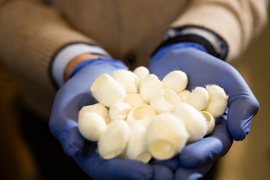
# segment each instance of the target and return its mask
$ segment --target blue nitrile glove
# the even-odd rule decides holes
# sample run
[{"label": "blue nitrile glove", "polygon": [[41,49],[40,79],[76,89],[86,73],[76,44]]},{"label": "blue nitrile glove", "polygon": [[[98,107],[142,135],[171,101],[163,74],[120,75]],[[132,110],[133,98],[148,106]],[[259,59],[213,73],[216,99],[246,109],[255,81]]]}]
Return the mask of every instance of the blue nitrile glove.
[{"label": "blue nitrile glove", "polygon": [[103,179],[105,180],[110,179],[114,180],[119,179],[146,180],[151,178],[153,174],[153,169],[150,165],[137,161],[119,159],[115,158],[109,160],[105,160],[100,157],[96,151],[97,143],[88,141],[83,138],[79,132],[77,122],[78,111],[84,106],[96,103],[96,101],[90,94],[90,88],[95,79],[104,74],[110,74],[119,69],[128,69],[122,62],[116,60],[98,59],[93,60],[87,60],[78,64],[74,69],[71,75],[72,76],[58,91],[55,98],[52,110],[49,124],[52,134],[61,142],[63,149],[67,155],[72,157],[80,167],[85,172],[94,179]]},{"label": "blue nitrile glove", "polygon": [[157,51],[150,62],[148,67],[151,73],[156,74],[161,79],[170,72],[174,70],[181,70],[187,74],[189,81],[187,89],[191,90],[198,86],[204,87],[209,84],[216,84],[224,88],[229,97],[228,102],[228,115],[226,114],[217,120],[217,124],[213,133],[209,136],[184,148],[180,155],[180,166],[175,175],[175,179],[196,179],[200,176],[205,174],[210,167],[214,160],[226,154],[232,143],[232,138],[235,140],[243,140],[249,132],[251,120],[257,112],[259,107],[259,104],[249,87],[237,70],[227,63],[207,53],[202,46],[194,43],[183,43],[185,42],[165,46]]}]

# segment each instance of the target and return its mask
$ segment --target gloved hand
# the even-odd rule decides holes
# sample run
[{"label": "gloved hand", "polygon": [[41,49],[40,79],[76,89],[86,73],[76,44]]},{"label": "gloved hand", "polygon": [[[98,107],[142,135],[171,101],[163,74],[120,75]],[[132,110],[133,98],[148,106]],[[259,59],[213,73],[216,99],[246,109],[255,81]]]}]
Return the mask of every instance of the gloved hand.
[{"label": "gloved hand", "polygon": [[[198,86],[204,87],[209,84],[216,84],[224,88],[226,92],[229,96],[227,112],[221,117],[217,119],[215,129],[208,137],[187,146],[183,149],[178,158],[175,158],[165,162],[155,162],[158,164],[166,165],[177,172],[175,174],[175,179],[197,179],[205,174],[215,160],[226,154],[234,140],[243,140],[249,132],[251,120],[257,112],[259,107],[259,104],[249,87],[237,70],[227,63],[206,53],[204,49],[197,45],[192,43],[179,43],[177,44],[169,45],[162,48],[157,51],[150,62],[148,67],[151,73],[156,74],[161,79],[170,72],[174,70],[180,70],[186,73],[189,80],[187,89],[191,90]],[[179,161],[177,166],[177,161]]]},{"label": "gloved hand", "polygon": [[49,123],[50,130],[55,137],[61,142],[63,149],[67,155],[72,157],[80,167],[85,172],[94,179],[105,179],[103,180],[111,179],[113,180],[118,179],[138,179],[136,180],[150,179],[153,173],[153,169],[150,165],[137,161],[125,160],[116,158],[109,160],[105,160],[100,157],[96,151],[97,143],[88,141],[83,138],[79,132],[77,122],[77,116],[79,111],[83,106],[92,104],[96,102],[90,93],[90,88],[92,84],[100,75],[105,73],[110,74],[119,69],[125,69],[127,68],[121,61],[113,60],[96,59],[92,60],[82,68],[76,68],[75,75],[68,80],[59,90],[56,95],[53,106]]}]

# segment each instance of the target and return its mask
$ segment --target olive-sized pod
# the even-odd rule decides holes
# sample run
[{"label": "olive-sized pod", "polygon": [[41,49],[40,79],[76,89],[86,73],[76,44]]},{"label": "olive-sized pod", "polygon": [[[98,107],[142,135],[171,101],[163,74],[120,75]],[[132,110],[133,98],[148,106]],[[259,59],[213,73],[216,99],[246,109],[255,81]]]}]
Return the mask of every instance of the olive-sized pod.
[{"label": "olive-sized pod", "polygon": [[160,92],[163,88],[163,83],[159,80],[157,76],[153,74],[148,75],[146,78],[142,83],[140,90],[140,94],[143,99],[147,102],[150,103],[150,102],[155,95]]},{"label": "olive-sized pod", "polygon": [[205,88],[201,87],[196,87],[190,94],[187,98],[186,97],[185,103],[189,104],[195,108],[200,111],[206,107],[208,105],[209,97],[208,91]]},{"label": "olive-sized pod", "polygon": [[214,117],[215,118],[220,117],[225,111],[227,107],[228,96],[224,90],[224,89],[217,85],[208,85],[207,84],[206,89],[208,92],[209,96],[209,100],[208,105],[204,110],[210,112]]},{"label": "olive-sized pod", "polygon": [[148,105],[140,105],[130,110],[129,114],[126,121],[130,125],[128,126],[137,125],[141,125],[145,127],[149,126],[148,125],[152,120],[155,115],[156,117],[156,113],[154,109],[154,108]]},{"label": "olive-sized pod", "polygon": [[162,160],[169,159],[182,150],[186,144],[189,137],[189,135],[185,127],[184,121],[179,118],[175,115],[171,113],[162,113],[164,114],[159,114],[153,118],[152,122],[149,124],[146,130],[145,138],[145,142],[148,150],[155,159]]},{"label": "olive-sized pod", "polygon": [[188,78],[186,74],[182,71],[176,70],[167,74],[162,80],[163,84],[164,82],[165,87],[170,89],[178,93],[184,90],[186,87],[188,83]]},{"label": "olive-sized pod", "polygon": [[119,120],[126,120],[127,115],[128,117],[129,111],[133,108],[128,104],[123,102],[119,102],[119,103],[114,104],[110,107],[109,112],[110,117],[112,121]]},{"label": "olive-sized pod", "polygon": [[183,91],[182,91],[176,95],[180,96],[179,97],[181,101],[181,102],[185,103],[186,100],[188,96],[189,96],[191,92],[189,90],[185,90]]},{"label": "olive-sized pod", "polygon": [[144,126],[138,125],[134,125],[130,127],[130,136],[128,144],[126,150],[126,155],[128,159],[131,159],[140,161],[146,163],[151,159],[151,155],[147,150],[146,146],[145,145],[145,135],[146,129]]},{"label": "olive-sized pod", "polygon": [[81,114],[78,118],[78,127],[79,131],[84,138],[90,141],[98,141],[100,137],[104,132],[106,128],[106,123],[104,119],[98,114],[94,112],[88,112]]},{"label": "olive-sized pod", "polygon": [[210,134],[214,129],[215,125],[215,117],[214,119],[213,115],[206,111],[201,111],[201,112],[206,119],[207,126],[207,130],[206,135]]},{"label": "olive-sized pod", "polygon": [[175,106],[179,104],[181,101],[177,94],[172,90],[168,89],[163,89],[155,96],[154,96],[150,103],[150,104],[156,111],[158,113],[172,112],[174,110]]},{"label": "olive-sized pod", "polygon": [[112,76],[116,81],[122,85],[125,90],[127,94],[135,94],[137,93],[137,89],[139,82],[139,77],[138,79],[137,75],[130,71],[121,69],[122,70],[118,70],[113,73]]},{"label": "olive-sized pod", "polygon": [[136,74],[140,81],[139,80],[138,89],[139,91],[142,83],[146,78],[146,77],[150,75],[150,74],[149,70],[145,67],[144,66],[140,66],[136,68],[133,72],[135,74]]},{"label": "olive-sized pod", "polygon": [[125,90],[122,86],[121,84],[120,84],[108,74],[104,74],[100,76],[95,80],[90,89],[95,99],[102,104],[107,107],[111,107],[110,106],[119,102],[122,102],[124,99],[126,94]]},{"label": "olive-sized pod", "polygon": [[90,112],[94,112],[98,114],[105,120],[106,124],[108,124],[112,121],[111,120],[109,116],[107,108],[100,103],[95,103],[97,104],[89,105],[82,107],[78,114],[78,118],[79,117],[85,113]]},{"label": "olive-sized pod", "polygon": [[105,159],[110,159],[116,157],[122,153],[125,149],[129,139],[130,129],[128,125],[125,121],[121,120],[118,120],[111,122],[107,127],[106,129],[100,137],[98,143],[98,151],[101,157]]},{"label": "olive-sized pod", "polygon": [[142,98],[140,94],[128,94],[124,97],[126,98],[122,101],[129,104],[132,108],[136,107],[140,105],[148,105],[148,103]]},{"label": "olive-sized pod", "polygon": [[206,118],[202,115],[203,114],[190,105],[185,103],[181,103],[179,104],[178,104],[173,112],[176,115],[181,119],[183,119],[185,123],[186,128],[190,136],[189,138],[189,142],[193,142],[197,141],[201,139],[206,135],[207,129]]}]

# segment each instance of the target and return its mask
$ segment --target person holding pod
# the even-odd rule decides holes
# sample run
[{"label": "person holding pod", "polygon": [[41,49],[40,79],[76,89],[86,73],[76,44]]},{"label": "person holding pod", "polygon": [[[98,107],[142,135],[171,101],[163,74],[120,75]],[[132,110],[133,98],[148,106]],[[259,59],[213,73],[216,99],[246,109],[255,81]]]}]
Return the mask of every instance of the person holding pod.
[{"label": "person holding pod", "polygon": [[[250,129],[250,124],[252,119],[258,111],[259,103],[243,78],[229,63],[243,53],[249,43],[263,28],[267,21],[267,14],[268,0],[245,0],[191,0],[158,0],[118,1],[72,0],[68,1],[54,0],[0,0],[0,57],[21,80],[25,87],[24,103],[35,112],[49,119],[49,125],[51,132],[60,142],[65,153],[74,159],[81,169],[93,179],[176,179],[198,179],[204,176],[216,159],[225,155],[229,150],[234,140],[238,141],[244,140]],[[95,79],[103,74],[111,75],[118,69],[134,69],[139,66],[145,66],[160,79],[173,70],[180,70],[186,73],[189,79],[187,89],[191,90],[198,86],[204,86],[210,84],[216,84],[223,88],[229,96],[226,114],[217,119],[215,129],[210,135],[199,141],[185,147],[180,154],[170,160],[164,161],[156,161],[148,164],[130,160],[117,159],[103,160],[96,152],[96,143],[84,139],[78,131],[77,116],[80,109],[84,106],[96,103],[96,100],[89,96],[89,90]]]}]

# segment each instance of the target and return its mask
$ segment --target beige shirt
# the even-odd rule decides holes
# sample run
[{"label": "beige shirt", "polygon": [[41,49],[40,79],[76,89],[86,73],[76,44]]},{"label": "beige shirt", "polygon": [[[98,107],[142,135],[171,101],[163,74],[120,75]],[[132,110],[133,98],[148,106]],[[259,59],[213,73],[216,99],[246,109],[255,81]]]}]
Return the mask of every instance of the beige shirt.
[{"label": "beige shirt", "polygon": [[127,65],[133,68],[139,65],[146,66],[154,49],[162,42],[163,35],[169,28],[190,25],[202,26],[213,31],[221,36],[229,44],[229,51],[226,61],[234,59],[242,53],[250,42],[252,38],[256,36],[267,22],[267,14],[268,0],[138,0],[134,1],[116,0],[4,0],[0,0],[0,59],[7,63],[11,70],[15,72],[22,81],[25,89],[25,102],[39,112],[49,118],[50,112],[56,90],[52,84],[49,71],[52,58],[59,49],[65,45],[76,42],[84,42],[98,45],[105,49],[114,58],[125,61],[130,57],[134,58],[134,63]]}]

